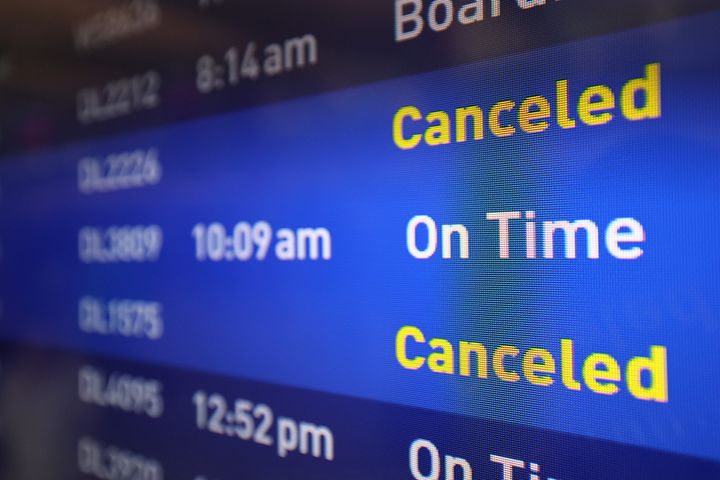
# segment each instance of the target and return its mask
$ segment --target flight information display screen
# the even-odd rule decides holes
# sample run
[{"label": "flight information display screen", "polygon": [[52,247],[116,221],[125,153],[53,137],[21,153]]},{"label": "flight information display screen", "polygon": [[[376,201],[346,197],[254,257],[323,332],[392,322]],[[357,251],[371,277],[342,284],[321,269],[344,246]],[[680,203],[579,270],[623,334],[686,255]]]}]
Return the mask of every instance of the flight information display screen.
[{"label": "flight information display screen", "polygon": [[0,479],[194,480],[263,479],[554,480],[720,478],[720,248],[720,7],[711,0],[276,0],[137,0],[56,2],[9,0],[0,5]]}]

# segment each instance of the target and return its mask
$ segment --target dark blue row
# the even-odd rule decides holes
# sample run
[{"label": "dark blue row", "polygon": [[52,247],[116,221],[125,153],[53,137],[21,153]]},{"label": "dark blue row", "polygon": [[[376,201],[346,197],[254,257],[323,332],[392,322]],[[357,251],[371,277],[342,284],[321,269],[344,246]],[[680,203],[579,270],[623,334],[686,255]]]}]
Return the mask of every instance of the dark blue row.
[{"label": "dark blue row", "polygon": [[[78,52],[73,42],[72,28],[82,23],[83,19],[51,26],[54,41],[38,48],[31,59],[11,50],[6,59],[13,69],[2,85],[4,95],[0,99],[0,152],[21,151],[106,134],[131,131],[311,94],[319,93],[568,42],[715,9],[718,4],[711,0],[640,0],[629,3],[622,0],[557,2],[522,2],[515,0],[498,0],[500,15],[492,16],[490,2],[485,2],[484,19],[464,26],[456,18],[448,27],[436,32],[427,25],[431,0],[422,1],[423,32],[414,39],[396,42],[394,0],[367,0],[354,2],[282,1],[207,2],[211,8],[199,8],[197,0],[160,2],[162,15],[158,26],[100,49]],[[218,68],[229,69],[222,59],[228,48],[238,47],[241,55],[251,40],[261,47],[312,33],[318,41],[318,62],[313,66],[254,80],[244,80],[234,87],[215,88],[211,93],[199,93],[197,87],[198,58],[210,53]],[[102,87],[112,82],[151,71],[160,74],[157,108],[141,108],[132,114],[88,124],[77,121],[78,91],[88,87]],[[27,40],[20,31],[16,43],[36,44],[34,38],[45,31],[28,30]],[[30,76],[44,79],[29,90],[23,79]],[[462,7],[473,2],[454,1],[454,19]],[[228,84],[226,71],[215,80]],[[528,9],[519,7],[520,3],[538,5]],[[18,16],[15,22],[21,24],[26,20]],[[442,13],[437,18],[444,24]]]},{"label": "dark blue row", "polygon": [[[436,471],[443,479],[447,465],[452,465],[457,479],[472,468],[472,479],[501,479],[503,463],[514,464],[514,478],[525,478],[538,469],[540,477],[563,480],[626,479],[719,478],[720,464],[689,457],[578,436],[408,407],[183,370],[34,347],[3,343],[0,347],[0,421],[0,475],[7,480],[23,478],[31,471],[36,480],[47,478],[92,478],[79,472],[79,461],[87,468],[88,444],[104,450],[106,463],[110,445],[160,463],[165,478],[262,479],[346,479],[411,478],[433,478]],[[161,381],[164,413],[158,418],[82,403],[78,398],[78,372],[83,366]],[[198,391],[221,395],[230,402],[241,398],[268,405],[275,415],[266,435],[274,443],[269,446],[197,428],[197,407],[192,398]],[[326,440],[321,438],[317,459],[313,454],[312,440],[307,445],[308,454],[302,455],[300,439],[283,457],[278,455],[278,425],[291,417],[299,428],[303,421],[326,427],[333,433],[333,449],[329,455]],[[41,455],[46,463],[40,470],[32,462]],[[290,445],[291,435],[284,436],[284,445]],[[413,464],[413,447],[418,461]],[[81,442],[85,453],[77,452]]]}]

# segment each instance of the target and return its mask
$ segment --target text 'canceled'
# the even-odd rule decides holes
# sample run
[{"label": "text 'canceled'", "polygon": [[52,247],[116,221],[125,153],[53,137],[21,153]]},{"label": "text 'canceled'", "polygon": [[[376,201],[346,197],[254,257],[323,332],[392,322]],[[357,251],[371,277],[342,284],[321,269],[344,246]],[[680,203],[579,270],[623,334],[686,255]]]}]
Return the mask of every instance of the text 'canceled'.
[{"label": "text 'canceled'", "polygon": [[431,147],[486,139],[488,132],[496,138],[511,137],[517,133],[535,134],[547,131],[556,125],[561,131],[575,128],[580,124],[594,127],[606,124],[617,118],[623,118],[630,122],[656,119],[661,116],[661,67],[659,63],[651,63],[644,66],[644,76],[627,80],[617,92],[607,85],[600,84],[584,87],[576,97],[571,94],[572,89],[567,79],[556,80],[554,96],[532,95],[521,100],[501,99],[486,107],[478,105],[467,105],[459,106],[450,111],[442,110],[423,112],[418,106],[407,105],[397,109],[392,121],[392,135],[395,146],[403,150],[415,149],[422,143]]}]

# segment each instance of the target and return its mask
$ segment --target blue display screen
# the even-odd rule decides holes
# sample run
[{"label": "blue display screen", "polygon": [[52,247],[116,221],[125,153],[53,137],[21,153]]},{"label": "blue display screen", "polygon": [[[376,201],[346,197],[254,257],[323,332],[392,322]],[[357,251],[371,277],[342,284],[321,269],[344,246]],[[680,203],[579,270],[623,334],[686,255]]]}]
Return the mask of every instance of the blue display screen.
[{"label": "blue display screen", "polygon": [[[720,46],[713,2],[596,4],[590,2],[403,0],[336,5],[216,1],[174,2],[137,0],[75,10],[34,36],[58,43],[38,45],[11,29],[0,45],[0,379],[0,478],[192,479],[215,480],[235,478],[492,479],[716,478],[720,473],[720,380],[713,367],[720,362],[720,257],[718,253],[720,186]],[[7,9],[18,20],[31,13]]]}]

